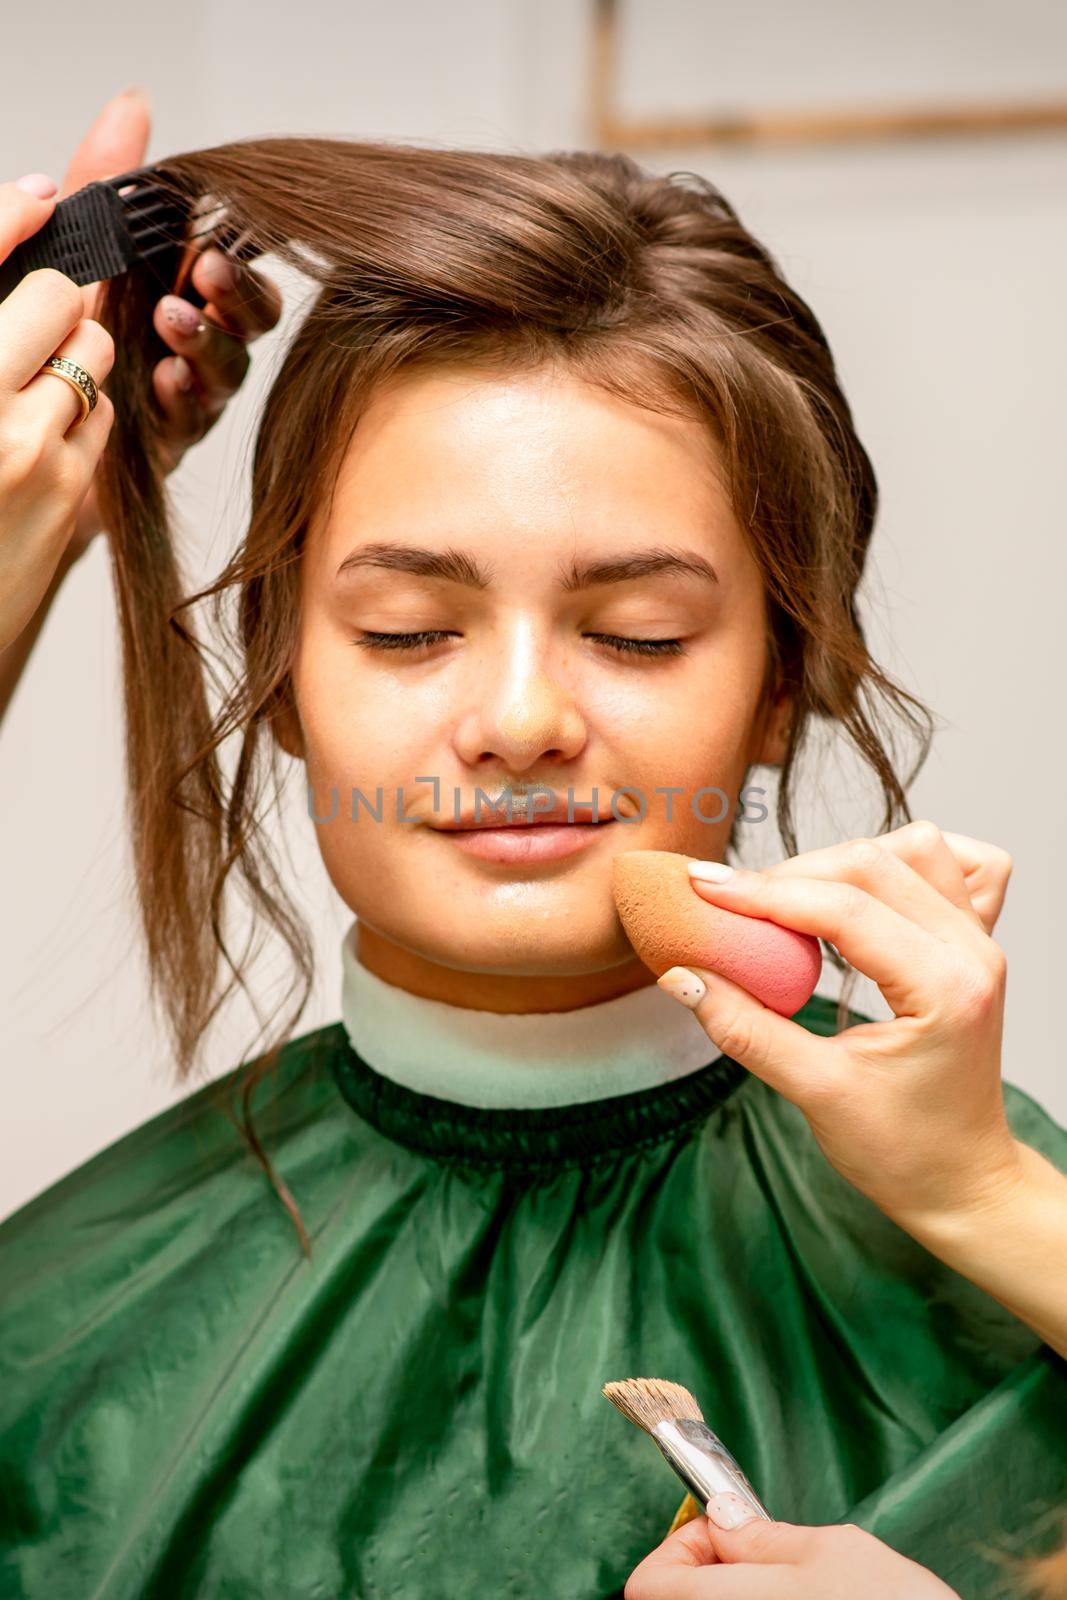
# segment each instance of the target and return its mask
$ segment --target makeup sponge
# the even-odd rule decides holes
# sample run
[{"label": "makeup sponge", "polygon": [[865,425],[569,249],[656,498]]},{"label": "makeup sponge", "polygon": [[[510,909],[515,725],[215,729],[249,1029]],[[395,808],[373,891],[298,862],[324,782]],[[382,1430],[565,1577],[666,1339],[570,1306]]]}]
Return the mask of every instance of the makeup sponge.
[{"label": "makeup sponge", "polygon": [[613,893],[621,922],[637,955],[658,976],[674,965],[699,966],[722,975],[743,987],[771,1010],[790,1017],[811,997],[822,969],[821,949],[817,938],[766,920],[723,909],[702,898],[691,885],[686,864],[693,856],[664,851],[638,850],[621,852],[613,859]]}]

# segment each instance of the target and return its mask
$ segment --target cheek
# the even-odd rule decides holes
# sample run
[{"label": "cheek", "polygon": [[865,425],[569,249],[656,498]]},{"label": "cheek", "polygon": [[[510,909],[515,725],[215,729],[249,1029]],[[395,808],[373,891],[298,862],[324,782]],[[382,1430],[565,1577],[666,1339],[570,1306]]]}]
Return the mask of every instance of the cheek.
[{"label": "cheek", "polygon": [[759,699],[764,660],[749,650],[706,649],[674,670],[651,668],[603,689],[587,705],[591,723],[637,770],[670,772],[672,781],[685,782],[687,773],[696,784],[718,781],[703,775],[710,770],[722,770],[727,777],[744,764],[754,714]]},{"label": "cheek", "polygon": [[439,728],[441,712],[400,683],[371,675],[364,669],[357,647],[344,641],[311,639],[301,651],[292,676],[306,749],[309,778],[314,782],[362,787],[368,793],[377,784],[388,786],[402,780],[432,741],[431,730]]}]

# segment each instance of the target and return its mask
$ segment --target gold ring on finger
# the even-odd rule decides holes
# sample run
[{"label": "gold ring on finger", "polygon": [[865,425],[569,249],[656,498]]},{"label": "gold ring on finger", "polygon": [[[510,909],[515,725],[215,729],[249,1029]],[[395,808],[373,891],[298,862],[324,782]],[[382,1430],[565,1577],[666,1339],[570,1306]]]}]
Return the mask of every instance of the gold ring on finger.
[{"label": "gold ring on finger", "polygon": [[97,386],[91,374],[83,367],[67,357],[54,355],[40,368],[40,373],[51,373],[67,382],[77,393],[81,402],[81,412],[73,425],[75,426],[84,421],[95,407],[98,400]]}]

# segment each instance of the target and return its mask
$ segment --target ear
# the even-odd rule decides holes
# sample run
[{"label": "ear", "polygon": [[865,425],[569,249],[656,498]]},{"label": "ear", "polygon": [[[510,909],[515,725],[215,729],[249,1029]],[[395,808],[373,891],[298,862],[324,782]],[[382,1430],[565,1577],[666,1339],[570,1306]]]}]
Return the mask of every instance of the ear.
[{"label": "ear", "polygon": [[751,764],[780,765],[784,759],[794,708],[793,701],[784,687],[777,687],[765,700],[754,731],[753,748],[750,758]]},{"label": "ear", "polygon": [[306,753],[302,731],[296,709],[289,694],[280,700],[278,708],[270,717],[270,726],[273,737],[282,750],[294,758],[302,761],[306,759]]}]

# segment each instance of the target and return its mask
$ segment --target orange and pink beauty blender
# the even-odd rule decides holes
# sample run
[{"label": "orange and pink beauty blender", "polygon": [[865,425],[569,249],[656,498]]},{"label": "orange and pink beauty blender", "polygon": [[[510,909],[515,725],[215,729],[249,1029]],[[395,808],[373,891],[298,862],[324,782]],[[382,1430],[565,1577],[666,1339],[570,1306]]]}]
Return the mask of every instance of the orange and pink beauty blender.
[{"label": "orange and pink beauty blender", "polygon": [[821,972],[822,954],[817,938],[764,919],[733,912],[704,900],[691,885],[686,863],[694,857],[666,851],[636,850],[616,854],[613,863],[613,893],[619,917],[635,952],[658,977],[673,965],[697,966],[722,975],[744,988],[771,1010],[790,1017],[811,997]]}]

